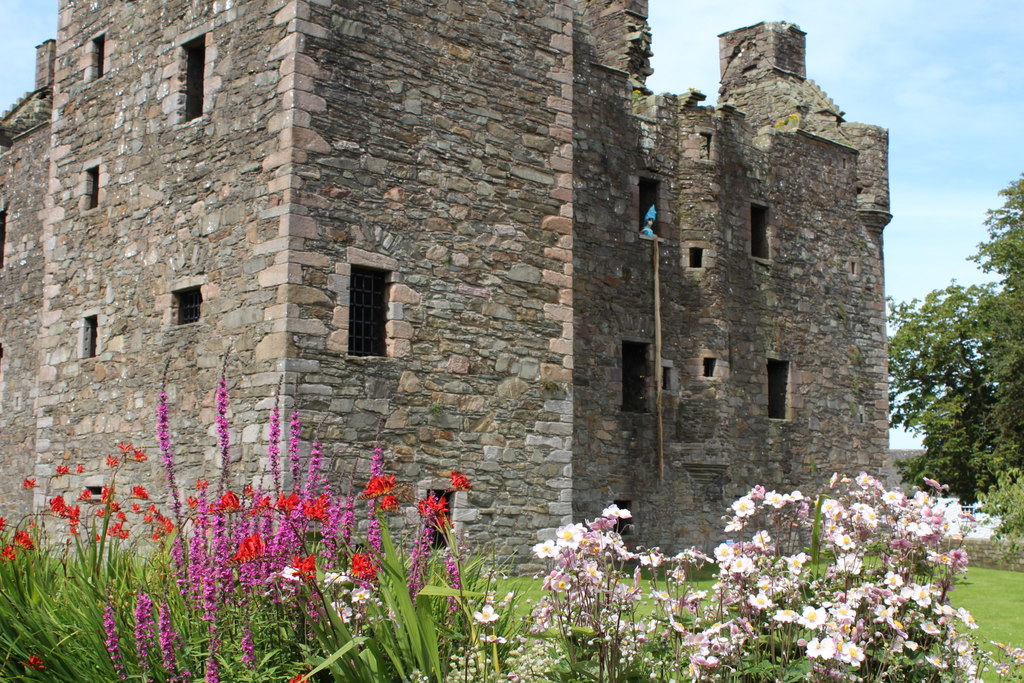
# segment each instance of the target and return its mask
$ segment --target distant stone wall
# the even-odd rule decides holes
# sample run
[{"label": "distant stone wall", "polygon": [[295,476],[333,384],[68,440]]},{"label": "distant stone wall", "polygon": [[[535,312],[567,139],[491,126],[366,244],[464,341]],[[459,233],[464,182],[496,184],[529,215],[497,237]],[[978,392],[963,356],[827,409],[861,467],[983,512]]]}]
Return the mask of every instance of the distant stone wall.
[{"label": "distant stone wall", "polygon": [[1019,551],[1007,554],[1004,546],[990,539],[966,539],[962,541],[962,548],[967,552],[970,559],[970,565],[989,569],[1024,572],[1024,551]]}]

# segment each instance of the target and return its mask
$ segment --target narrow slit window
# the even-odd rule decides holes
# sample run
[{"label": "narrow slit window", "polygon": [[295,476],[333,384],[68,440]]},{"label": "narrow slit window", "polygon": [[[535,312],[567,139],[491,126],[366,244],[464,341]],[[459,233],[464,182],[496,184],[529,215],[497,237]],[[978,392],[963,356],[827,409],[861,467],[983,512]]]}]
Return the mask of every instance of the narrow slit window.
[{"label": "narrow slit window", "polygon": [[203,300],[200,288],[196,287],[177,291],[174,295],[176,311],[176,323],[180,325],[188,324],[198,322],[201,317],[201,309]]},{"label": "narrow slit window", "polygon": [[652,236],[658,233],[657,222],[657,201],[659,189],[659,181],[646,178],[639,178],[639,231],[646,236]]},{"label": "narrow slit window", "polygon": [[97,208],[99,204],[100,175],[98,166],[86,169],[85,173],[85,207],[87,210]]},{"label": "narrow slit window", "polygon": [[8,212],[0,210],[0,268],[4,267],[4,255],[6,243],[7,213]]},{"label": "narrow slit window", "polygon": [[621,510],[630,511],[630,517],[617,517],[615,521],[615,526],[614,531],[621,535],[625,535],[629,534],[633,531],[634,527],[632,516],[632,501],[628,500],[616,500],[612,502]]},{"label": "narrow slit window", "polygon": [[622,410],[628,412],[646,412],[648,408],[647,394],[648,386],[648,369],[647,355],[648,343],[622,342]]},{"label": "narrow slit window", "polygon": [[787,419],[789,368],[789,361],[768,359],[767,364],[768,386],[768,417],[772,419]]},{"label": "narrow slit window", "polygon": [[349,354],[356,356],[385,356],[386,295],[386,273],[362,268],[352,267],[350,281],[349,330]]},{"label": "narrow slit window", "polygon": [[704,250],[700,247],[691,247],[689,250],[689,268],[703,268],[703,258]]},{"label": "narrow slit window", "polygon": [[105,58],[105,46],[106,41],[105,34],[93,38],[91,48],[93,55],[94,79],[97,79],[104,75],[106,69]]},{"label": "narrow slit window", "polygon": [[91,358],[97,356],[98,346],[98,318],[96,315],[88,316],[83,319],[82,344],[82,354],[83,358]]},{"label": "narrow slit window", "polygon": [[769,212],[767,207],[754,204],[751,204],[750,209],[751,241],[751,255],[758,258],[766,259],[770,258],[769,232],[768,228],[769,224]]},{"label": "narrow slit window", "polygon": [[199,37],[183,46],[185,54],[186,69],[185,76],[185,120],[189,121],[202,116],[204,105],[204,75],[206,64],[206,35]]},{"label": "narrow slit window", "polygon": [[662,367],[662,388],[665,393],[674,393],[676,389],[675,384],[675,377],[674,368],[666,365]]},{"label": "narrow slit window", "polygon": [[717,359],[714,357],[705,357],[703,360],[703,377],[708,378],[714,377],[717,363]]}]

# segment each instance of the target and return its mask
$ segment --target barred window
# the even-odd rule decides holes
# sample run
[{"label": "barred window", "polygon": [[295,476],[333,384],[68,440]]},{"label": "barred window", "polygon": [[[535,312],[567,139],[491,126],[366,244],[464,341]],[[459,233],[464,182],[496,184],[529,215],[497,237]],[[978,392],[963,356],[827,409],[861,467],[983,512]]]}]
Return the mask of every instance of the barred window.
[{"label": "barred window", "polygon": [[385,356],[386,291],[386,272],[354,267],[351,271],[350,283],[349,322],[349,354],[357,356]]},{"label": "barred window", "polygon": [[200,320],[201,315],[202,295],[199,287],[182,290],[175,293],[176,319],[177,324],[187,324],[196,322]]}]

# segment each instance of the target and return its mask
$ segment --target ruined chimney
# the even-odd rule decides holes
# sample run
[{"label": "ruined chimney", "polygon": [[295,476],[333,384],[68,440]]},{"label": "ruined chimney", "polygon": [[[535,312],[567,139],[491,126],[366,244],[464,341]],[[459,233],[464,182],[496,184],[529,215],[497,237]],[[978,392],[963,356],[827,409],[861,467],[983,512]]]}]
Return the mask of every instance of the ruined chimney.
[{"label": "ruined chimney", "polygon": [[50,39],[37,46],[35,78],[35,90],[39,90],[52,87],[54,74],[55,53],[56,45],[55,40]]},{"label": "ruined chimney", "polygon": [[643,89],[647,77],[654,73],[650,66],[651,48],[651,35],[647,19],[648,11],[648,0],[582,0],[577,3],[592,39],[599,63],[628,73],[634,88]]},{"label": "ruined chimney", "polygon": [[798,26],[785,22],[764,22],[720,34],[720,61],[721,83],[724,89],[732,84],[761,77],[769,72],[794,77],[804,81],[806,77],[806,34]]}]

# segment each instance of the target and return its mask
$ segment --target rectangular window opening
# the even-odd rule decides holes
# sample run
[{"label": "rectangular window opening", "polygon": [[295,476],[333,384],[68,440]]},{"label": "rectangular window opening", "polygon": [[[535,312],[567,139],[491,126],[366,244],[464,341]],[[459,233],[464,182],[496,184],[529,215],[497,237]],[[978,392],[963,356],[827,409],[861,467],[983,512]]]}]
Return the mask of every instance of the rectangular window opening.
[{"label": "rectangular window opening", "polygon": [[711,159],[712,133],[700,133],[701,138],[700,159],[707,160]]},{"label": "rectangular window opening", "polygon": [[671,366],[663,366],[662,371],[662,388],[665,393],[674,393],[675,389],[675,379],[674,368]]},{"label": "rectangular window opening", "polygon": [[0,268],[4,267],[4,255],[6,243],[7,212],[3,210],[0,210]]},{"label": "rectangular window opening", "polygon": [[185,120],[189,121],[202,116],[204,104],[204,75],[206,63],[206,36],[204,35],[184,45],[186,66],[185,83]]},{"label": "rectangular window opening", "polygon": [[105,33],[92,39],[92,50],[94,57],[95,78],[100,78],[105,72]]},{"label": "rectangular window opening", "polygon": [[98,317],[94,315],[83,318],[82,349],[82,358],[91,358],[97,356],[98,344]]},{"label": "rectangular window opening", "polygon": [[710,378],[715,376],[715,371],[717,363],[717,359],[714,357],[705,357],[703,360],[703,377]]},{"label": "rectangular window opening", "polygon": [[[627,518],[617,517],[615,521],[615,526],[614,531],[621,535],[627,535],[632,533],[634,529],[634,525],[632,517]],[[631,506],[632,500],[614,500],[613,503],[621,510],[626,510],[632,512]]]},{"label": "rectangular window opening", "polygon": [[770,258],[770,251],[768,225],[768,207],[751,204],[750,209],[751,239],[751,253],[754,257],[766,259]]},{"label": "rectangular window opening", "polygon": [[99,172],[99,167],[97,166],[85,170],[85,207],[87,210],[97,208],[99,204],[99,191],[100,187]]},{"label": "rectangular window opening", "polygon": [[787,419],[789,365],[788,361],[768,359],[767,364],[768,386],[768,417],[772,419]]},{"label": "rectangular window opening", "polygon": [[699,247],[691,247],[689,250],[689,268],[703,268],[703,248]]},{"label": "rectangular window opening", "polygon": [[86,486],[85,489],[89,491],[90,495],[94,498],[102,498],[103,486]]},{"label": "rectangular window opening", "polygon": [[659,180],[639,178],[639,231],[646,236],[653,236],[658,233],[657,210],[657,201],[659,190]]},{"label": "rectangular window opening", "polygon": [[176,324],[183,325],[198,322],[201,316],[201,308],[203,300],[200,287],[181,290],[174,293],[174,300],[176,311]]},{"label": "rectangular window opening", "polygon": [[648,344],[623,341],[622,346],[622,410],[628,412],[648,412],[647,394],[648,364],[647,358]]},{"label": "rectangular window opening", "polygon": [[385,356],[386,294],[386,272],[353,267],[351,271],[350,283],[349,322],[349,354],[357,356]]},{"label": "rectangular window opening", "polygon": [[[454,513],[454,490],[428,490],[427,494],[428,498],[432,497],[436,500],[443,500],[445,504],[443,508],[447,511],[446,516],[448,520],[452,520]],[[433,549],[442,549],[447,547],[447,537],[440,531],[435,529],[433,534],[432,543]]]}]

